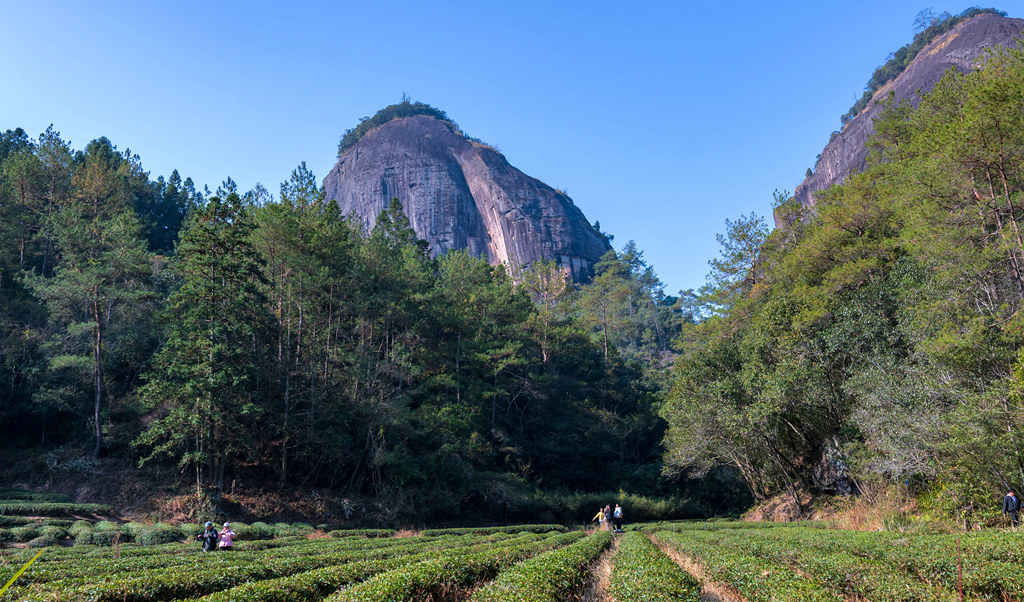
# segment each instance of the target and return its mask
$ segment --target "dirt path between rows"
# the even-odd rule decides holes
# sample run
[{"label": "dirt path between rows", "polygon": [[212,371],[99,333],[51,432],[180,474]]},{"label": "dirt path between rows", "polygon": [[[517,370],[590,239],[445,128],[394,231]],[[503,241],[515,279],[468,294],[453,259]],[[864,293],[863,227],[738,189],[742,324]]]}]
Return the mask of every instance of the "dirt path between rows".
[{"label": "dirt path between rows", "polygon": [[619,540],[617,536],[610,546],[591,567],[580,598],[580,602],[614,602],[607,592],[613,567],[613,557],[619,545]]},{"label": "dirt path between rows", "polygon": [[651,540],[670,558],[700,582],[702,586],[703,594],[702,599],[706,602],[747,602],[745,598],[736,591],[724,585],[711,581],[705,573],[701,565],[691,558],[680,553],[671,547],[663,544],[651,535]]}]

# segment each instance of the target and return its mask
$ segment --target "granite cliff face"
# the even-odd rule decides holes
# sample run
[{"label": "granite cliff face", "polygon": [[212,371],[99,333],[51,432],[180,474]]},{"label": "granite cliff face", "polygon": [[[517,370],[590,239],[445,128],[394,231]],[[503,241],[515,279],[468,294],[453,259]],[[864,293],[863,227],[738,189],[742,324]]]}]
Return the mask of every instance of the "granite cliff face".
[{"label": "granite cliff face", "polygon": [[812,175],[808,177],[794,190],[794,199],[806,206],[814,206],[814,193],[843,182],[848,176],[865,168],[868,151],[865,145],[874,131],[874,121],[883,108],[883,102],[892,91],[897,102],[909,101],[915,105],[919,98],[918,92],[928,93],[951,66],[965,71],[970,70],[989,47],[1014,45],[1024,29],[1024,19],[1014,19],[992,14],[981,14],[957,24],[953,29],[937,37],[918,53],[903,73],[879,89],[865,109],[849,122],[843,130],[826,145]]},{"label": "granite cliff face", "polygon": [[434,255],[454,249],[466,249],[493,264],[501,263],[524,268],[539,260],[554,260],[578,281],[588,280],[594,263],[610,248],[607,238],[596,231],[581,212],[566,195],[512,167],[500,153],[490,147],[470,141],[449,123],[430,116],[421,115],[392,120],[366,133],[356,144],[343,152],[323,183],[327,200],[336,199],[342,211],[361,220],[367,232],[372,229],[379,213],[398,197],[418,236],[428,242]]}]

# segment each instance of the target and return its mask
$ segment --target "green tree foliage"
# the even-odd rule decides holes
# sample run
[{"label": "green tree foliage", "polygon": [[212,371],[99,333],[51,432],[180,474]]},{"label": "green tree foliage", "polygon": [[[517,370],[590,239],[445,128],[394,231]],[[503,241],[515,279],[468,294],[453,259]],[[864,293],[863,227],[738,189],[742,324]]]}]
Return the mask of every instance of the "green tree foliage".
[{"label": "green tree foliage", "polygon": [[451,124],[455,130],[459,131],[458,127],[447,115],[443,110],[437,109],[427,104],[419,102],[413,102],[404,97],[402,102],[388,106],[380,110],[371,117],[364,117],[356,127],[346,130],[339,144],[338,151],[339,156],[358,142],[369,131],[390,121],[403,118],[422,115],[433,117]]},{"label": "green tree foliage", "polygon": [[123,165],[104,138],[93,142],[79,159],[71,185],[74,192],[66,202],[48,213],[45,225],[59,261],[50,278],[37,274],[30,275],[26,282],[38,298],[44,302],[49,313],[49,340],[47,344],[51,371],[77,372],[91,385],[93,401],[94,457],[99,455],[103,440],[101,415],[103,397],[107,339],[118,316],[134,316],[134,311],[147,293],[147,277],[151,271],[149,258],[140,236],[138,223],[130,207],[132,192],[119,168]]},{"label": "green tree foliage", "polygon": [[662,421],[657,415],[673,338],[696,311],[693,294],[670,298],[634,243],[604,259],[593,283],[577,288],[556,264],[542,262],[514,274],[461,251],[433,257],[395,200],[366,234],[325,199],[317,180],[304,164],[297,167],[275,198],[260,185],[244,194],[229,177],[213,195],[175,173],[151,182],[137,157],[100,138],[78,153],[52,129],[34,141],[15,129],[0,135],[0,238],[0,415],[11,442],[100,449],[140,462],[144,471],[172,467],[194,474],[194,488],[220,496],[229,482],[324,488],[376,504],[375,516],[406,520],[482,512],[489,516],[529,511],[554,499],[549,492],[596,492],[625,488],[643,495],[679,494],[678,485],[660,477]]},{"label": "green tree foliage", "polygon": [[159,413],[138,440],[150,452],[143,460],[165,453],[177,457],[181,465],[194,467],[197,487],[207,479],[221,491],[227,469],[245,451],[251,426],[257,422],[263,410],[259,372],[264,364],[263,339],[270,330],[265,324],[266,301],[262,294],[259,258],[250,238],[254,225],[237,194],[230,194],[223,200],[215,197],[193,214],[180,241],[173,269],[182,279],[181,287],[167,300],[173,321],[167,341],[158,354],[141,395],[148,408]]},{"label": "green tree foliage", "polygon": [[825,448],[838,443],[852,479],[862,482],[894,480],[928,483],[938,510],[972,514],[981,521],[1001,489],[1024,483],[1024,452],[1020,445],[1020,399],[1024,246],[1019,231],[1024,212],[1024,85],[1024,51],[999,49],[988,54],[980,69],[965,75],[952,70],[917,107],[891,106],[879,121],[869,168],[819,197],[813,214],[801,213],[784,194],[775,197],[781,228],[744,246],[747,231],[732,222],[703,300],[719,310],[684,332],[670,393],[661,413],[669,423],[667,460],[673,470],[696,475],[723,463],[739,470],[757,498],[781,491],[832,487],[814,469]]}]

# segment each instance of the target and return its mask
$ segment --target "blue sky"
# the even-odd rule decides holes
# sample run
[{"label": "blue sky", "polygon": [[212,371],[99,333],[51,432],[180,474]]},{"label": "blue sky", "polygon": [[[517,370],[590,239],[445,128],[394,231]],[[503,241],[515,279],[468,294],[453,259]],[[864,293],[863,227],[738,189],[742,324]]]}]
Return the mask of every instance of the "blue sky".
[{"label": "blue sky", "polygon": [[[773,189],[793,190],[885,56],[911,40],[914,17],[924,8],[957,13],[970,5],[900,0],[848,2],[411,2],[95,2],[0,0],[0,130],[21,126],[34,137],[52,123],[77,149],[101,135],[138,154],[153,178],[175,170],[212,189],[229,175],[246,191],[260,181],[273,193],[302,160],[322,179],[333,164],[341,133],[382,107],[399,101],[403,93],[444,110],[468,133],[500,148],[513,166],[569,193],[588,217],[614,236],[616,248],[633,238],[671,292],[702,285],[725,220],[755,211],[769,219]],[[1009,3],[1003,4],[1012,17],[1023,16]]]}]

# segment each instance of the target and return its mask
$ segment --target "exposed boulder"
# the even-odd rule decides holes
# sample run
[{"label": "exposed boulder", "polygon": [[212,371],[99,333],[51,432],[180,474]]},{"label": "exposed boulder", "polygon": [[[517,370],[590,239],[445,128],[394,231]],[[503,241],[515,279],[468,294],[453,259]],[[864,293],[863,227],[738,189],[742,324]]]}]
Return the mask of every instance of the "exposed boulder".
[{"label": "exposed boulder", "polygon": [[379,215],[396,197],[402,204],[418,237],[428,242],[434,255],[463,248],[495,265],[499,263],[523,269],[540,260],[554,260],[578,281],[590,279],[593,264],[611,248],[607,238],[595,230],[568,196],[512,167],[497,150],[469,139],[450,122],[426,114],[395,119],[368,131],[354,145],[344,150],[323,183],[327,200],[335,199],[344,213],[356,216],[369,232]]}]

